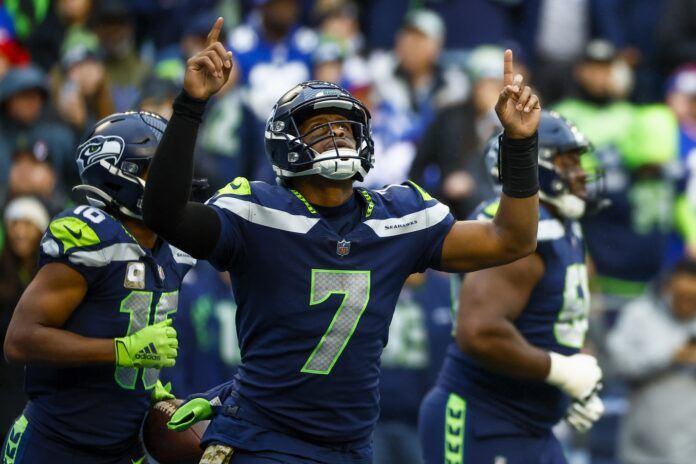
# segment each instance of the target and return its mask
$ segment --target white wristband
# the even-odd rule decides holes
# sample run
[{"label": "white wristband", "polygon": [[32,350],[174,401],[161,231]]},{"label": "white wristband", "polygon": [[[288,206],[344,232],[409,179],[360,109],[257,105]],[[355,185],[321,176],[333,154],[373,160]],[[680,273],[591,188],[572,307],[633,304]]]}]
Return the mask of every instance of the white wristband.
[{"label": "white wristband", "polygon": [[602,373],[594,357],[586,354],[577,354],[570,356],[566,356],[553,352],[549,352],[551,362],[550,369],[546,382],[557,387],[573,398],[578,399],[583,399],[588,397],[596,388],[602,377]]}]

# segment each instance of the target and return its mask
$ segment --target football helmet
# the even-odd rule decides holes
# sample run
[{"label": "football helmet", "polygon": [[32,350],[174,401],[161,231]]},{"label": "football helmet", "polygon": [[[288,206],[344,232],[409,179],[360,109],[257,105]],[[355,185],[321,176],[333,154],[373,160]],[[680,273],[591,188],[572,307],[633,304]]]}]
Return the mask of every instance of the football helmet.
[{"label": "football helmet", "polygon": [[[374,163],[374,144],[371,137],[370,114],[367,108],[346,90],[336,84],[316,80],[302,83],[287,92],[277,101],[267,122],[265,132],[265,149],[276,175],[281,182],[293,177],[312,175],[317,174],[330,179],[339,180],[353,178],[362,181]],[[356,143],[355,148],[338,147],[334,131],[337,124],[349,125]],[[304,133],[299,132],[302,122],[318,114],[332,114],[343,116],[344,120],[327,122],[314,127]],[[313,148],[317,143],[326,141],[330,137],[333,145],[321,153]],[[326,134],[306,143],[313,134]]]},{"label": "football helmet", "polygon": [[[593,208],[602,201],[599,198],[602,192],[602,171],[598,169],[591,173],[583,168],[582,180],[588,189],[580,197],[573,190],[571,183],[571,173],[567,170],[556,166],[553,161],[557,155],[568,152],[576,152],[581,155],[591,150],[592,146],[586,137],[571,123],[557,112],[543,110],[541,116],[538,132],[539,195],[540,199],[556,207],[559,214],[568,219],[579,219],[584,215],[589,206]],[[494,182],[499,183],[500,140],[502,133],[493,137],[487,145],[485,158],[487,167],[494,178]]]},{"label": "football helmet", "polygon": [[136,219],[142,219],[142,202],[145,185],[145,176],[167,124],[167,120],[157,114],[140,111],[113,114],[96,123],[83,139],[77,150],[76,160],[82,183],[72,189],[85,191],[87,200],[91,205],[103,208],[113,208],[123,214]]}]

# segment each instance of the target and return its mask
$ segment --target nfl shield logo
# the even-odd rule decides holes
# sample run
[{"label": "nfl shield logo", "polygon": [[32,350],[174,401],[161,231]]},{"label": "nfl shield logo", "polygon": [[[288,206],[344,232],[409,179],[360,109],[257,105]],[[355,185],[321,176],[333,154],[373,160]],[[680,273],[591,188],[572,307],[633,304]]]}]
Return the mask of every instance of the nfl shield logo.
[{"label": "nfl shield logo", "polygon": [[337,242],[337,249],[336,251],[339,256],[345,256],[349,254],[350,250],[350,241],[344,240],[342,240]]}]

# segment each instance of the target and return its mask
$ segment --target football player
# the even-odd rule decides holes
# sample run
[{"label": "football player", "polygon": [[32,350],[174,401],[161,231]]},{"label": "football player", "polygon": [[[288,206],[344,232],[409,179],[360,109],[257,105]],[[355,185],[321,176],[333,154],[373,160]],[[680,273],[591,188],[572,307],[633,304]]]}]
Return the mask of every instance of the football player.
[{"label": "football player", "polygon": [[152,163],[143,208],[145,222],[174,245],[230,273],[238,306],[237,325],[242,361],[235,379],[182,406],[171,419],[170,426],[178,431],[201,419],[213,417],[202,442],[208,446],[202,462],[267,463],[371,463],[371,433],[378,416],[379,357],[387,339],[389,323],[402,285],[410,274],[430,268],[463,272],[506,263],[531,253],[535,249],[538,207],[538,183],[536,133],[540,112],[539,100],[513,71],[512,52],[505,53],[505,84],[496,108],[506,132],[502,139],[503,198],[494,221],[456,222],[447,209],[412,182],[373,191],[353,187],[354,180],[362,180],[374,162],[369,111],[340,86],[315,80],[299,84],[280,97],[268,121],[265,134],[266,151],[279,181],[278,186],[236,178],[205,204],[188,202],[196,134],[207,99],[224,84],[232,65],[232,57],[217,40],[222,23],[221,17],[210,32],[206,49],[188,60],[183,92],[176,99],[172,117]]},{"label": "football player", "polygon": [[171,397],[158,381],[160,368],[174,366],[178,343],[171,319],[177,308],[178,291],[183,277],[194,261],[189,255],[168,245],[142,223],[141,203],[148,169],[167,122],[156,114],[132,112],[114,114],[98,122],[77,149],[77,163],[83,184],[75,188],[85,191],[89,203],[61,212],[50,224],[41,243],[38,273],[21,297],[9,326],[4,348],[7,361],[26,363],[26,390],[30,400],[8,435],[2,453],[2,464],[37,463],[131,463],[142,462],[144,454],[138,440],[140,425],[151,400]]},{"label": "football player", "polygon": [[[426,464],[489,463],[526,464],[530,463],[559,464],[566,462],[560,445],[550,429],[567,413],[570,424],[584,432],[602,415],[603,405],[597,394],[601,372],[594,357],[580,353],[588,325],[589,293],[582,235],[578,220],[584,213],[590,196],[586,185],[587,175],[580,165],[580,157],[589,147],[588,141],[576,128],[556,113],[543,111],[538,132],[539,146],[540,212],[536,252],[509,264],[467,274],[461,286],[456,327],[456,342],[450,345],[437,384],[421,405],[419,427]],[[492,220],[501,204],[497,199],[484,204],[474,215],[477,219]],[[488,159],[498,156],[498,143],[490,143]]]}]

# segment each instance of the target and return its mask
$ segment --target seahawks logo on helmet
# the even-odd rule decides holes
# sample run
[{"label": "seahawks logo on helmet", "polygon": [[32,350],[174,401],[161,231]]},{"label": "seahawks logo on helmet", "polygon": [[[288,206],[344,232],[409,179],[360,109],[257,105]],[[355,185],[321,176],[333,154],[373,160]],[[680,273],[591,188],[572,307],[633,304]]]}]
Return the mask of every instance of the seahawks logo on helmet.
[{"label": "seahawks logo on helmet", "polygon": [[112,164],[117,164],[124,150],[125,142],[121,137],[112,135],[108,136],[97,135],[89,139],[78,147],[77,163],[80,175],[89,167],[103,160],[110,160]]}]

